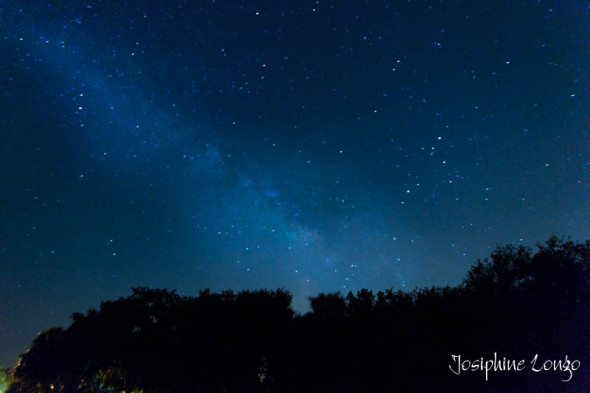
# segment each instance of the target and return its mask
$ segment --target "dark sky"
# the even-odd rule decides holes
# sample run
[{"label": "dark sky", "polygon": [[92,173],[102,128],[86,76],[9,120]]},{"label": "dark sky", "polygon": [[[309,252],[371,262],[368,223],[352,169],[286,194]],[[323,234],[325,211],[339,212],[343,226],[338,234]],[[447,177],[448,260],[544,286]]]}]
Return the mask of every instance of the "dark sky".
[{"label": "dark sky", "polygon": [[308,296],[323,292],[458,284],[473,262],[488,255],[499,242],[533,245],[554,234],[580,240],[590,238],[590,40],[590,3],[586,1],[220,1],[12,1],[0,2],[0,363],[12,365],[38,332],[54,325],[67,325],[70,313],[98,306],[100,301],[129,295],[133,286],[165,287],[192,296],[200,289],[286,288],[293,293],[296,310],[306,311]]}]

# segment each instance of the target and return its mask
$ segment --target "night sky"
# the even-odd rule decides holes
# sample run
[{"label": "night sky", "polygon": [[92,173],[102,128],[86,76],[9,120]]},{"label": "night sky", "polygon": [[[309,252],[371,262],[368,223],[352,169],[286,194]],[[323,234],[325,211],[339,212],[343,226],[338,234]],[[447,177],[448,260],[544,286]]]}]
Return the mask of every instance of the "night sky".
[{"label": "night sky", "polygon": [[590,238],[590,4],[586,1],[223,1],[10,1],[0,1],[0,362],[11,366],[39,331],[55,325],[68,325],[70,313],[97,307],[101,301],[129,295],[134,285],[173,289],[182,295],[196,295],[199,289],[285,288],[293,293],[296,311],[307,311],[307,297],[321,292],[414,287],[458,284],[475,260],[488,256],[498,243],[534,245],[553,234],[579,240]]}]

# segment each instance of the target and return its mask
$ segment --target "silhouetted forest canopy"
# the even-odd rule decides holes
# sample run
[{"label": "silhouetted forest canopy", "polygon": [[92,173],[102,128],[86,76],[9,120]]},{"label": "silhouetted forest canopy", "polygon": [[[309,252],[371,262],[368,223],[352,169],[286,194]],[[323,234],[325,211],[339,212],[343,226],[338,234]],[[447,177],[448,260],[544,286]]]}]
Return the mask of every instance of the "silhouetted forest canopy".
[{"label": "silhouetted forest canopy", "polygon": [[[34,392],[279,392],[590,392],[590,240],[583,243],[552,238],[535,249],[510,245],[496,248],[489,259],[476,262],[460,285],[419,289],[409,292],[390,290],[374,293],[366,288],[355,293],[322,293],[310,299],[312,312],[298,316],[291,307],[291,294],[282,289],[213,293],[206,289],[193,298],[162,289],[134,288],[131,296],[101,303],[99,309],[74,314],[68,328],[54,327],[39,334],[13,371],[9,393]],[[467,370],[455,375],[452,354],[472,360],[493,358],[495,352],[499,358],[525,360],[526,369],[521,371],[489,371],[487,382],[484,371]],[[533,371],[530,363],[536,354],[538,358],[537,369],[546,360],[579,361],[579,368],[570,374],[562,370]]]}]

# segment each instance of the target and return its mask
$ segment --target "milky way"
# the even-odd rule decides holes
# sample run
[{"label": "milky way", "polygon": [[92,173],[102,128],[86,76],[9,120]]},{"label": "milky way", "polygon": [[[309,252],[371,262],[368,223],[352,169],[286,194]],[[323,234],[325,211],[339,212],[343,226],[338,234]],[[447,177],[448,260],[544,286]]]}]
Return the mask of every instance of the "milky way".
[{"label": "milky way", "polygon": [[304,313],[308,297],[319,292],[457,285],[473,262],[490,254],[498,243],[536,244],[554,234],[582,240],[590,235],[589,30],[589,5],[583,1],[478,2],[474,1],[164,1],[28,2],[2,2],[0,10],[0,129],[1,135],[0,224],[0,363],[13,364],[38,332],[54,325],[66,325],[71,313],[98,306],[100,301],[128,295],[132,286],[165,287],[190,296],[202,289],[286,288],[294,294],[294,308]]}]

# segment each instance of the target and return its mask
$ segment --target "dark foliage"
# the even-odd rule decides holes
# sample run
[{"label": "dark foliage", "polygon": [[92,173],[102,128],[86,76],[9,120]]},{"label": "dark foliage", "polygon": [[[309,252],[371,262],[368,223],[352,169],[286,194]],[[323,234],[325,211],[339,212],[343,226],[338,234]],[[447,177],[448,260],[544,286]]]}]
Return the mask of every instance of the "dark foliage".
[{"label": "dark foliage", "polygon": [[[313,312],[296,317],[291,308],[291,295],[286,291],[202,292],[196,297],[181,297],[173,291],[136,288],[131,296],[102,303],[99,309],[73,315],[73,322],[67,329],[53,328],[40,334],[16,367],[10,393],[41,392],[366,392],[590,392],[590,241],[584,244],[552,238],[535,252],[523,247],[506,246],[495,250],[490,260],[480,261],[469,271],[464,282],[458,287],[436,287],[406,292],[389,290],[375,294],[366,289],[343,296],[339,293],[321,294],[310,299]],[[466,371],[457,376],[450,371],[453,353],[465,359],[492,359],[495,351],[499,358],[526,359],[526,369],[521,372],[490,372],[487,383],[483,371]],[[570,376],[564,371],[532,372],[530,362],[536,353],[540,360],[579,360],[581,365],[569,382],[562,382]]]}]

